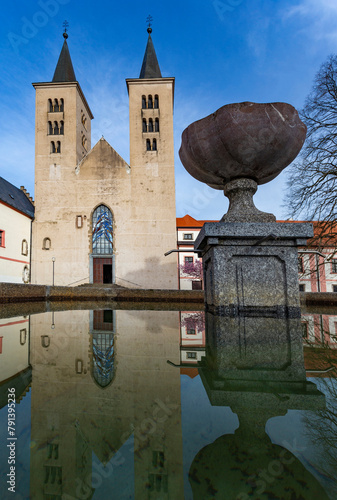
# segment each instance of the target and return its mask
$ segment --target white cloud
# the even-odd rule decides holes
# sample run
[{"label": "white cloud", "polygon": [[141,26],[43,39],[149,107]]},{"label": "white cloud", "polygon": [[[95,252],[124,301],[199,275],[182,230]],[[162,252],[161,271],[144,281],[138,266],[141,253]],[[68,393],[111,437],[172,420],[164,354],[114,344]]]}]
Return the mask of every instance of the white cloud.
[{"label": "white cloud", "polygon": [[285,19],[298,19],[302,27],[300,31],[318,39],[336,39],[337,37],[336,27],[337,17],[337,4],[336,0],[301,0],[301,1],[290,7],[285,11],[284,16]]}]

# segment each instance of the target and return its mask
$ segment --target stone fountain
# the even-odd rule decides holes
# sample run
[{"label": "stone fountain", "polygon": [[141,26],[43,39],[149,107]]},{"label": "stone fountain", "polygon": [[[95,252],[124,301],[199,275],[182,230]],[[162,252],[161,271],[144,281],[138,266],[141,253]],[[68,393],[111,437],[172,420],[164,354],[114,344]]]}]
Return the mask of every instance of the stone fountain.
[{"label": "stone fountain", "polygon": [[203,259],[206,308],[218,314],[235,317],[241,314],[255,314],[262,310],[272,317],[294,317],[300,314],[298,274],[298,247],[306,245],[307,238],[313,237],[312,223],[277,223],[274,215],[260,211],[254,205],[253,198],[258,186],[272,180],[295,159],[302,147],[306,136],[306,126],[301,121],[295,108],[287,103],[275,103],[261,104],[244,102],[224,106],[211,115],[188,126],[182,134],[182,143],[179,153],[184,167],[192,176],[214,188],[223,190],[230,202],[228,211],[218,223],[205,223],[193,247]]}]

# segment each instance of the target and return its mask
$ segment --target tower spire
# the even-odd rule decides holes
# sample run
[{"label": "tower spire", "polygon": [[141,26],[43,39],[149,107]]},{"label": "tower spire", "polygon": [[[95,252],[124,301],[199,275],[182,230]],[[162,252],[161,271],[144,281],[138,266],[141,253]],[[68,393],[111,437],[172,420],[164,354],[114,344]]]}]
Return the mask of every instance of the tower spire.
[{"label": "tower spire", "polygon": [[151,36],[152,30],[152,24],[153,18],[149,15],[147,19],[148,26],[147,31],[149,35],[144,57],[140,74],[139,79],[157,78],[162,78],[161,72],[152,40]]},{"label": "tower spire", "polygon": [[72,82],[76,81],[75,74],[70,55],[69,50],[67,43],[68,34],[67,29],[69,25],[67,21],[64,21],[63,25],[64,29],[63,38],[64,36],[64,41],[63,45],[58,61],[54,74],[52,82]]}]

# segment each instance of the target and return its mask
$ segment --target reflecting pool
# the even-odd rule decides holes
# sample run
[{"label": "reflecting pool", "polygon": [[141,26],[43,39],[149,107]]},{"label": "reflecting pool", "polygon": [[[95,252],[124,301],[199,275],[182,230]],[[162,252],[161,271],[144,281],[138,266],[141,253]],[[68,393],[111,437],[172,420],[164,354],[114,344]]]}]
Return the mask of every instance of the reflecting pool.
[{"label": "reflecting pool", "polygon": [[55,311],[0,319],[0,435],[1,499],[67,500],[76,499],[260,499],[337,499],[337,315],[304,312],[301,318],[281,318],[249,312],[244,316],[217,316],[199,311],[106,309]]}]

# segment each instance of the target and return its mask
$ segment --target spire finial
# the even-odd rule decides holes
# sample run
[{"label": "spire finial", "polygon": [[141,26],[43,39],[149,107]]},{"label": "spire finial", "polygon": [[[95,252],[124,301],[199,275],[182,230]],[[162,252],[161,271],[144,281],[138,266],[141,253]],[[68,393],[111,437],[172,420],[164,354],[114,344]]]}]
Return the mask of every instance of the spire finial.
[{"label": "spire finial", "polygon": [[69,23],[65,20],[63,23],[64,33],[63,32],[63,36],[66,40],[68,38],[67,29],[69,27]]},{"label": "spire finial", "polygon": [[146,21],[148,24],[147,32],[150,34],[152,33],[152,27],[151,29],[153,19],[151,15],[149,15],[146,20]]}]

